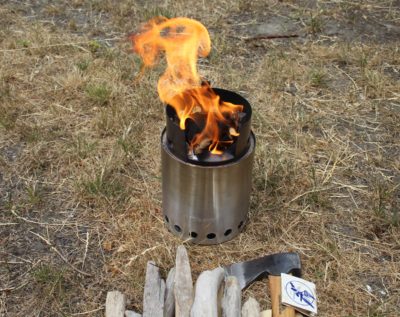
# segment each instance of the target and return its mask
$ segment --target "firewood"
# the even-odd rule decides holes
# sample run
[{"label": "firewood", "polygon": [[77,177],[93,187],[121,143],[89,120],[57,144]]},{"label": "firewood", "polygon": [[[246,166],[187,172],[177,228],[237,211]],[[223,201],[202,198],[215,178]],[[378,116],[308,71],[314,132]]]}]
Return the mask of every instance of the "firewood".
[{"label": "firewood", "polygon": [[174,317],[175,315],[175,297],[174,293],[175,273],[175,267],[173,267],[169,272],[167,277],[166,284],[165,304],[164,305],[164,317]]},{"label": "firewood", "polygon": [[125,313],[125,317],[142,317],[142,315],[130,310],[126,310]]},{"label": "firewood", "polygon": [[235,128],[231,127],[229,129],[229,134],[232,136],[239,136],[239,134],[236,130]]},{"label": "firewood", "polygon": [[272,311],[270,308],[269,310],[265,310],[260,313],[260,317],[272,317]]},{"label": "firewood", "polygon": [[194,149],[194,153],[197,155],[201,154],[206,148],[208,148],[211,143],[211,140],[207,138],[204,138]]},{"label": "firewood", "polygon": [[190,311],[193,301],[193,284],[190,265],[188,255],[185,247],[182,245],[178,247],[176,257],[176,265],[174,283],[175,309],[175,316],[180,317],[190,317]]},{"label": "firewood", "polygon": [[222,317],[241,317],[241,290],[237,278],[233,276],[229,276],[225,279],[225,283],[224,296],[222,302]]},{"label": "firewood", "polygon": [[125,308],[126,304],[126,296],[122,293],[118,291],[111,291],[107,293],[106,302],[106,309],[105,316],[108,317],[124,317]]},{"label": "firewood", "polygon": [[218,291],[222,280],[224,276],[224,269],[219,267],[211,271],[205,271],[200,274],[196,283],[195,297],[190,316],[193,317],[218,317]]},{"label": "firewood", "polygon": [[144,293],[143,310],[143,317],[163,317],[164,310],[165,288],[165,284],[164,280],[160,276],[159,269],[152,260],[147,263]]},{"label": "firewood", "polygon": [[242,317],[259,317],[260,315],[260,306],[258,302],[252,297],[250,297],[244,304],[242,308]]}]

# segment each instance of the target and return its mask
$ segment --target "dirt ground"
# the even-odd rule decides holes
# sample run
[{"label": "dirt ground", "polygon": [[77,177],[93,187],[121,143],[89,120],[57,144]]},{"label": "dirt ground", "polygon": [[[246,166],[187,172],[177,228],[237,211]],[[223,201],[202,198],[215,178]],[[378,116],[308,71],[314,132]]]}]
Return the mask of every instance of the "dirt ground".
[{"label": "dirt ground", "polygon": [[[187,245],[194,276],[204,270],[280,251],[294,251],[300,253],[305,278],[317,283],[319,316],[400,316],[400,230],[399,226],[400,182],[400,0],[266,1],[223,0],[219,1],[146,1],[138,0],[0,1],[0,316],[103,316],[106,291],[119,290],[129,295],[131,309],[141,311],[146,261],[153,260],[160,266],[164,277],[173,265],[176,247],[183,242],[165,230],[161,211],[160,134],[165,124],[162,105],[156,93],[156,82],[163,70],[163,65],[145,73],[140,82],[135,81],[141,62],[130,50],[127,34],[155,15],[191,17],[201,21],[209,30],[213,44],[212,54],[199,62],[200,73],[215,86],[239,92],[253,105],[253,129],[257,139],[251,208],[245,230],[239,237],[225,244],[213,246]],[[254,284],[243,293],[243,301],[253,295],[265,309],[270,305],[264,280]]]}]

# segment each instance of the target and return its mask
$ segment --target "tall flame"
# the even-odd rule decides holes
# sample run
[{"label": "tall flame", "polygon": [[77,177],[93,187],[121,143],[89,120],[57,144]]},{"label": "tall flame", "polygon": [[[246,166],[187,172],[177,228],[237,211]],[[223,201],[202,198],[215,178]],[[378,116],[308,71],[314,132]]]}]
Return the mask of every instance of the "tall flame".
[{"label": "tall flame", "polygon": [[221,144],[234,141],[220,140],[220,123],[229,127],[228,135],[231,140],[238,135],[237,128],[237,120],[229,120],[236,117],[237,112],[242,111],[242,106],[221,101],[219,97],[208,84],[203,84],[197,70],[197,57],[206,57],[210,53],[211,43],[208,31],[200,22],[187,18],[179,18],[169,19],[162,17],[157,17],[146,23],[139,32],[131,36],[134,52],[141,56],[145,67],[151,67],[157,64],[160,53],[165,52],[167,63],[167,69],[158,82],[158,91],[160,98],[163,102],[173,106],[180,121],[180,128],[184,130],[188,117],[196,121],[194,114],[198,112],[204,113],[206,117],[206,123],[202,131],[193,138],[190,145],[192,149],[206,145],[212,154],[222,154],[218,148]]}]

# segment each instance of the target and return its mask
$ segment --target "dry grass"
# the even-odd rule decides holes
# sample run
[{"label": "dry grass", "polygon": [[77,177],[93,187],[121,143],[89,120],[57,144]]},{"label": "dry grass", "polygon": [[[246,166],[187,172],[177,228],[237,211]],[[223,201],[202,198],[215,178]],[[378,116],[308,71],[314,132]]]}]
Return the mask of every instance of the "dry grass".
[{"label": "dry grass", "polygon": [[[102,315],[106,291],[118,289],[128,294],[132,308],[140,311],[146,261],[157,261],[165,274],[173,264],[176,248],[181,242],[165,230],[161,213],[159,136],[164,124],[162,107],[156,95],[155,85],[162,68],[146,73],[139,84],[133,81],[141,63],[130,52],[124,35],[155,14],[196,17],[209,28],[215,46],[209,59],[201,62],[201,71],[215,86],[238,91],[251,101],[254,111],[253,127],[257,142],[250,220],[245,232],[231,242],[211,247],[187,245],[195,276],[206,269],[279,251],[292,250],[301,253],[305,277],[317,283],[320,316],[397,316],[400,309],[400,240],[399,217],[400,195],[400,114],[399,1],[267,1],[213,1],[214,10],[204,1],[178,1],[171,4],[153,1],[77,1],[56,3],[0,2],[0,316],[49,316]],[[299,38],[268,40],[247,40],[251,25],[267,21],[272,17],[288,17],[302,34]],[[267,307],[266,282],[258,282],[244,292],[244,297],[254,296]],[[340,27],[332,31],[332,23],[340,23]]]}]

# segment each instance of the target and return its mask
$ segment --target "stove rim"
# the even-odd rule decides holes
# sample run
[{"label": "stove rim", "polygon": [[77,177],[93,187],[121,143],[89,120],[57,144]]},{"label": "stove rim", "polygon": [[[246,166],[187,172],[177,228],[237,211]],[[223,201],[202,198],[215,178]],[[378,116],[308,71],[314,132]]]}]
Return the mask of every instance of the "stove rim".
[{"label": "stove rim", "polygon": [[256,139],[255,135],[252,130],[250,130],[249,141],[249,145],[246,151],[242,156],[226,161],[219,161],[205,164],[199,161],[199,164],[195,164],[193,160],[187,161],[183,160],[173,153],[168,146],[168,142],[166,130],[166,126],[161,133],[161,145],[166,152],[176,160],[185,165],[201,168],[208,169],[223,168],[229,166],[234,165],[250,156],[255,149],[256,145]]},{"label": "stove rim", "polygon": [[[228,101],[226,100],[221,98],[221,94],[226,94],[230,95],[230,99],[231,98],[241,99],[241,101],[238,101],[238,105],[242,105],[244,110],[246,110],[242,112],[246,115],[241,119],[240,123],[242,124],[246,123],[251,120],[251,119],[253,115],[253,110],[251,105],[247,98],[246,98],[240,94],[235,91],[217,87],[210,87],[216,95],[220,97],[222,101]],[[165,110],[167,111],[167,115],[170,120],[173,116],[168,115],[171,111],[175,113],[170,113],[177,116],[175,108],[171,105],[167,103],[163,105],[165,109],[171,108],[170,109],[172,110]],[[174,123],[175,124],[179,125],[180,124]]]}]

